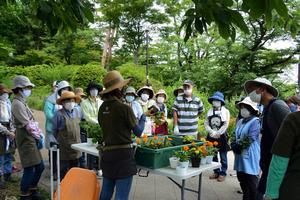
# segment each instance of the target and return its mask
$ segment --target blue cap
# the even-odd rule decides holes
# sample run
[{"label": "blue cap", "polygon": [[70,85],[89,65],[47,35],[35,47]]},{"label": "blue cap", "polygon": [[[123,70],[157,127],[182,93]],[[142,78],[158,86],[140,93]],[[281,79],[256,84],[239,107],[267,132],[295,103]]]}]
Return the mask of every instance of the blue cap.
[{"label": "blue cap", "polygon": [[219,91],[218,91],[214,93],[213,96],[212,96],[209,98],[208,99],[209,103],[213,104],[212,103],[213,100],[217,100],[221,101],[224,106],[225,104],[225,102],[223,93]]}]

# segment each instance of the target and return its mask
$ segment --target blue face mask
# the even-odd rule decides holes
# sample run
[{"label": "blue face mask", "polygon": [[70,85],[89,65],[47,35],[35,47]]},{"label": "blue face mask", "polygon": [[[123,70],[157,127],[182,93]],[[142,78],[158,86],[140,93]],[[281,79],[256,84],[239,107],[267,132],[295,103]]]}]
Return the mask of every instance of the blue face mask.
[{"label": "blue face mask", "polygon": [[134,99],[134,96],[126,96],[125,98],[128,103],[132,103],[130,102],[134,101],[135,97]]},{"label": "blue face mask", "polygon": [[31,90],[29,89],[23,89],[23,91],[21,93],[23,97],[24,98],[28,98],[31,94]]},{"label": "blue face mask", "polygon": [[291,112],[296,112],[298,107],[298,106],[292,103],[289,107]]}]

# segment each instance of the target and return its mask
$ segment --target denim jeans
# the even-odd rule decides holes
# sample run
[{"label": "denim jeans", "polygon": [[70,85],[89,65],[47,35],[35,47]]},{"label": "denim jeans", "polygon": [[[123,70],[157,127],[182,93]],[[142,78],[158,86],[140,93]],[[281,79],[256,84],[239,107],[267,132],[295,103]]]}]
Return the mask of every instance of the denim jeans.
[{"label": "denim jeans", "polygon": [[[219,168],[214,170],[214,174],[215,173],[219,175],[226,176],[227,174],[226,172],[228,167],[227,160],[227,150],[219,150],[218,152],[220,156],[221,164],[221,169]],[[218,162],[218,155],[214,156],[213,160],[214,162]]]},{"label": "denim jeans", "polygon": [[129,176],[129,177],[122,179],[116,179],[114,180],[103,177],[103,184],[102,189],[99,200],[110,200],[113,194],[114,190],[115,186],[116,187],[115,198],[115,200],[128,200],[131,187],[133,178],[133,176]]},{"label": "denim jeans", "polygon": [[28,192],[30,188],[34,188],[37,187],[39,181],[43,171],[44,171],[44,164],[42,160],[40,163],[40,164],[24,168],[23,173],[22,179],[21,182],[21,191],[22,193],[26,193]]},{"label": "denim jeans", "polygon": [[12,172],[12,163],[13,157],[11,153],[5,153],[4,155],[0,155],[0,176],[4,175],[3,174],[3,170],[4,170],[4,174],[11,174]]}]

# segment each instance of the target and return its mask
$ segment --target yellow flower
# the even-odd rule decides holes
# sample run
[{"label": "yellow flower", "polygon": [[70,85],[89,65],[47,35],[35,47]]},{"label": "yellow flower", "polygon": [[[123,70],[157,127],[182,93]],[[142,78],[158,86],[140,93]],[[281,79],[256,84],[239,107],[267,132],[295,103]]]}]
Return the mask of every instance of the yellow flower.
[{"label": "yellow flower", "polygon": [[206,140],[203,136],[201,139],[200,137],[200,141],[205,142],[206,142]]},{"label": "yellow flower", "polygon": [[195,152],[195,154],[199,154],[200,153],[197,149]]}]

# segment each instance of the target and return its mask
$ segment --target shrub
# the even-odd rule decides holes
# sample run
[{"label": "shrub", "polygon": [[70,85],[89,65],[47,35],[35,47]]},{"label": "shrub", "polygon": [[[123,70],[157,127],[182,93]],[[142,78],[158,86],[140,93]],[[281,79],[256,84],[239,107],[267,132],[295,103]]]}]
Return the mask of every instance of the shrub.
[{"label": "shrub", "polygon": [[105,76],[107,72],[106,71],[100,64],[96,62],[92,62],[83,66],[81,66],[73,77],[72,81],[74,86],[79,87],[86,88],[90,81],[95,81],[102,84],[102,80],[104,76]]}]

